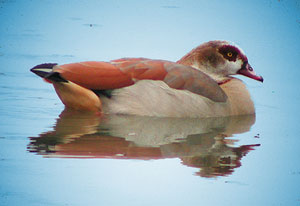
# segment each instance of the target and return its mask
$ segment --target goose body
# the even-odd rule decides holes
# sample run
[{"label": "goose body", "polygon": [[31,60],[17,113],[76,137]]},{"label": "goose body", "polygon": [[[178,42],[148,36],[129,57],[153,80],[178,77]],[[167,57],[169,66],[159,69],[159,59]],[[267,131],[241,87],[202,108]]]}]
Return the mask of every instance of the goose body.
[{"label": "goose body", "polygon": [[84,62],[61,65],[53,64],[41,64],[31,69],[31,71],[42,77],[53,85],[58,95],[67,108],[113,114],[122,114],[173,117],[211,117],[250,114],[255,113],[254,105],[247,89],[242,81],[230,75],[241,74],[263,82],[262,77],[256,75],[243,52],[237,47],[225,41],[212,41],[203,44],[193,50],[177,62],[139,58],[126,58],[105,62]]}]

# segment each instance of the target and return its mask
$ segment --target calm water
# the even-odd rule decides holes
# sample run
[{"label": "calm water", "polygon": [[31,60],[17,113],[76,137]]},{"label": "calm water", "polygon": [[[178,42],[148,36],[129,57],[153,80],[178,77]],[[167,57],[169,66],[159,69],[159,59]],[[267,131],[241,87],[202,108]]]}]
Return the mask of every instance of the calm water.
[{"label": "calm water", "polygon": [[[300,1],[227,1],[223,4],[219,1],[84,1],[21,1],[5,0],[0,3],[0,205],[192,205],[300,205],[300,124],[300,97],[299,68],[300,52]],[[108,60],[123,57],[145,57],[175,61],[200,43],[213,39],[224,39],[234,41],[244,49],[252,66],[265,80],[264,84],[244,78],[256,105],[256,116],[245,116],[228,118],[186,119],[117,116],[102,117],[66,111],[51,87],[28,70],[35,65],[46,62],[64,63],[88,60]]]}]

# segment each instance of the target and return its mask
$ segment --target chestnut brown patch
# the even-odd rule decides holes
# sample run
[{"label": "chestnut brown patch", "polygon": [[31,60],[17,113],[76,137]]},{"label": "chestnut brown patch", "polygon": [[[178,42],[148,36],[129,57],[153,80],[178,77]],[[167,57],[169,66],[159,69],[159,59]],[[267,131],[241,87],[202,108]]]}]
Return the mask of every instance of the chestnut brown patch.
[{"label": "chestnut brown patch", "polygon": [[230,45],[225,45],[223,46],[219,49],[219,51],[223,56],[226,59],[230,61],[236,61],[239,55],[241,57],[243,56],[238,48],[234,46]]}]

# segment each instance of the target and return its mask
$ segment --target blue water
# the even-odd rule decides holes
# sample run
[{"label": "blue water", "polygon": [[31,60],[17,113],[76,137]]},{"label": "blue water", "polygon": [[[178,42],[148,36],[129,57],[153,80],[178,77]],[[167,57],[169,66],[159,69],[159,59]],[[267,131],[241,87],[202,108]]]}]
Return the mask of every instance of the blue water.
[{"label": "blue water", "polygon": [[[162,1],[23,1],[4,0],[0,3],[0,205],[192,205],[300,205],[300,167],[299,136],[300,94],[299,71],[300,47],[300,1],[174,1],[168,0]],[[243,77],[256,105],[256,116],[233,118],[191,120],[187,119],[168,119],[115,116],[103,118],[82,114],[68,114],[50,85],[28,71],[35,65],[47,62],[67,63],[89,60],[109,60],[124,57],[143,57],[175,61],[199,44],[212,39],[223,39],[235,42],[245,51],[252,66],[266,80],[263,84]]]}]

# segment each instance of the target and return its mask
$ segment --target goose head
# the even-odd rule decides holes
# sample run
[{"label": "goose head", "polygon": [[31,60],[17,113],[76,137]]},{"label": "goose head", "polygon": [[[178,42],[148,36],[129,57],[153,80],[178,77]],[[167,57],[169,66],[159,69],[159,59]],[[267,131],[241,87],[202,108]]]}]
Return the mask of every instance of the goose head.
[{"label": "goose head", "polygon": [[177,63],[191,66],[198,69],[207,74],[220,84],[227,81],[233,77],[230,76],[238,74],[246,76],[255,80],[263,82],[263,78],[255,73],[253,69],[250,65],[246,56],[242,49],[232,43],[225,41],[220,41],[216,40],[207,42],[197,47],[180,59]]}]

